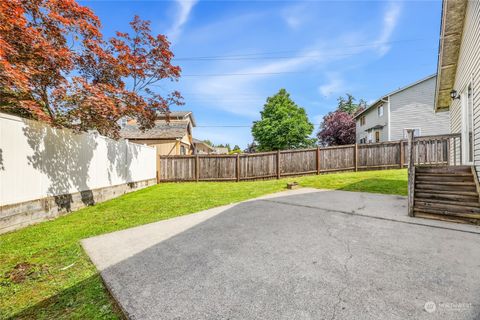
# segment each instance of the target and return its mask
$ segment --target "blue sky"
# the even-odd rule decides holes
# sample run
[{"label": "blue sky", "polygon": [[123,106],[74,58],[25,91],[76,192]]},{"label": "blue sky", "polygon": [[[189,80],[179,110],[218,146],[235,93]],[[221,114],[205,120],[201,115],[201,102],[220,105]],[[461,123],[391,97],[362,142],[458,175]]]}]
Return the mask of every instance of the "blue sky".
[{"label": "blue sky", "polygon": [[436,69],[441,7],[441,1],[202,1],[195,1],[86,1],[80,2],[92,8],[102,21],[104,35],[109,37],[117,30],[128,31],[128,23],[135,13],[152,22],[153,33],[167,34],[171,41],[176,63],[182,67],[182,78],[177,82],[164,82],[157,88],[160,93],[175,89],[181,91],[187,104],[180,109],[193,110],[198,127],[194,129],[194,136],[200,139],[209,139],[215,143],[229,143],[243,147],[252,140],[249,126],[258,119],[266,97],[274,94],[281,88],[285,88],[297,104],[305,108],[317,132],[322,116],[335,108],[337,97],[347,92],[371,102],[381,95],[434,73]]}]

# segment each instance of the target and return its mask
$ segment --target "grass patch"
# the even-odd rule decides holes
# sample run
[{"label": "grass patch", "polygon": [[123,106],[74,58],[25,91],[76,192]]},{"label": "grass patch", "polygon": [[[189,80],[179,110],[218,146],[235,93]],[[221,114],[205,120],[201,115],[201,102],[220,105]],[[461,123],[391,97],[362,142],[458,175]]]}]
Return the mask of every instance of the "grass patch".
[{"label": "grass patch", "polygon": [[0,236],[0,319],[13,318],[28,319],[119,319],[120,314],[110,299],[95,268],[81,248],[79,241],[84,238],[187,214],[214,207],[244,200],[266,194],[284,190],[287,181],[297,181],[301,185],[307,187],[403,195],[407,195],[407,177],[406,170],[388,170],[298,177],[286,179],[249,182],[167,183],[154,186],[69,214],[52,221],[42,223]]}]

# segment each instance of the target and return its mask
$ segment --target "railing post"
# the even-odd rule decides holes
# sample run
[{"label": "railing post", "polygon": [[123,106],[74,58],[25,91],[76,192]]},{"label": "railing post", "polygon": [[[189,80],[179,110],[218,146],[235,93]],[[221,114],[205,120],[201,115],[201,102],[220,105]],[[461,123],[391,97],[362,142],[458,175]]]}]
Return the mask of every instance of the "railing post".
[{"label": "railing post", "polygon": [[447,143],[447,165],[450,166],[451,161],[450,157],[451,159],[451,138],[448,138]]},{"label": "railing post", "polygon": [[277,179],[280,179],[281,175],[280,168],[280,150],[277,150],[276,163],[277,175]]},{"label": "railing post", "polygon": [[462,148],[463,148],[462,140],[462,136],[460,136],[459,139],[459,164],[462,165],[463,163],[463,152]]},{"label": "railing post", "polygon": [[195,159],[195,181],[198,182],[199,180],[199,156],[200,155],[196,154]]},{"label": "railing post", "polygon": [[320,173],[320,146],[317,146],[316,155],[316,165],[317,175],[321,174]]},{"label": "railing post", "polygon": [[236,177],[238,183],[240,180],[240,155],[241,154],[237,153],[236,158]]},{"label": "railing post", "polygon": [[414,150],[414,129],[407,129],[408,139],[408,160],[409,158],[408,165],[408,215],[414,218],[414,202],[415,180],[415,173]]},{"label": "railing post", "polygon": [[358,145],[359,144],[355,143],[354,148],[354,169],[356,173],[358,170]]}]

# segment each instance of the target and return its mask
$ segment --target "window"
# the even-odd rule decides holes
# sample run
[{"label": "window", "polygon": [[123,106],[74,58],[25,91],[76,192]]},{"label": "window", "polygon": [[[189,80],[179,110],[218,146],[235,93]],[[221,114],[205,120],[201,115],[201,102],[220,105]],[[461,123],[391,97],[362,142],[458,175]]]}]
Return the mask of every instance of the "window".
[{"label": "window", "polygon": [[407,130],[409,129],[413,129],[414,131],[414,137],[416,137],[420,136],[420,128],[405,128],[404,131],[404,139],[408,139],[408,135]]},{"label": "window", "polygon": [[380,133],[381,132],[377,131],[375,133],[375,142],[378,143],[380,142]]},{"label": "window", "polygon": [[360,126],[364,126],[366,123],[366,121],[365,116],[361,116],[360,119]]},{"label": "window", "polygon": [[181,155],[185,155],[186,154],[186,150],[185,146],[181,145],[183,146],[180,146],[180,153]]},{"label": "window", "polygon": [[379,106],[377,110],[378,114],[378,117],[382,117],[384,113],[384,108],[383,106]]}]

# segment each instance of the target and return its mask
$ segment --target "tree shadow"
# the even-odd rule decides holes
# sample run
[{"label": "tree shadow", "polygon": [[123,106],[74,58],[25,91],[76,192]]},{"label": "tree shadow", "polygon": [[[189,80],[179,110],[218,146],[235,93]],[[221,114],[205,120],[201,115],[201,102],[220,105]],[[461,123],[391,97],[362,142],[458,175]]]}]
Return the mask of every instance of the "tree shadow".
[{"label": "tree shadow", "polygon": [[26,121],[23,130],[33,154],[27,156],[28,162],[34,168],[47,176],[48,180],[41,183],[48,183],[47,194],[55,197],[55,201],[59,208],[67,211],[71,210],[72,197],[70,193],[82,191],[82,201],[86,204],[92,204],[91,200],[92,196],[89,186],[89,169],[92,158],[97,145],[94,136],[90,134],[76,134],[68,130],[62,129],[56,129],[38,122]]},{"label": "tree shadow", "polygon": [[3,170],[1,171],[5,170],[3,156],[3,151],[0,147],[0,170]]},{"label": "tree shadow", "polygon": [[129,183],[133,181],[131,169],[132,160],[138,158],[139,148],[140,147],[125,140],[121,140],[117,141],[107,138],[105,140],[107,148],[107,157],[109,161],[109,167],[108,178],[111,185],[112,183],[112,178],[111,173],[116,171],[116,176],[120,178],[123,182]]},{"label": "tree shadow", "polygon": [[[103,318],[116,318],[120,319],[124,318],[122,313],[108,293],[99,275],[96,274],[88,278],[30,307],[25,309],[18,313],[6,318],[10,320],[17,319],[65,319],[80,318],[84,319]],[[0,312],[0,318],[3,318]]]},{"label": "tree shadow", "polygon": [[350,191],[360,192],[379,193],[384,194],[407,195],[408,182],[404,180],[395,179],[368,178],[370,179],[365,179],[349,184],[337,188],[337,190]]}]

